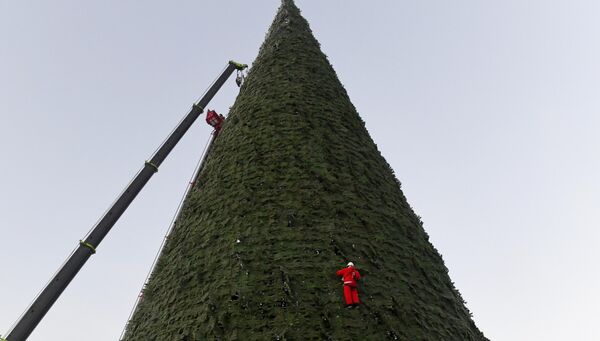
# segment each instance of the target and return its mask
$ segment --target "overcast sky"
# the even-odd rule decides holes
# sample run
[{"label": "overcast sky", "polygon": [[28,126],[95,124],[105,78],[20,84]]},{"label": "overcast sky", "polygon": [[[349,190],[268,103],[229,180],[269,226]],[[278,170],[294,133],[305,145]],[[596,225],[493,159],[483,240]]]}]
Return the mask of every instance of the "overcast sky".
[{"label": "overcast sky", "polygon": [[[600,2],[593,0],[506,0],[502,1],[436,0],[326,1],[296,0],[384,156],[393,167],[413,208],[422,217],[433,244],[440,251],[479,328],[492,340],[529,341],[599,340],[600,306],[599,243],[600,149]],[[0,333],[5,333],[111,202],[231,58],[252,63],[279,4],[279,0],[245,1],[16,1],[0,0],[0,271]],[[29,339],[33,341],[104,341],[118,338],[211,129],[201,121],[185,137]],[[234,101],[237,89],[232,79],[210,105],[223,113]]]}]

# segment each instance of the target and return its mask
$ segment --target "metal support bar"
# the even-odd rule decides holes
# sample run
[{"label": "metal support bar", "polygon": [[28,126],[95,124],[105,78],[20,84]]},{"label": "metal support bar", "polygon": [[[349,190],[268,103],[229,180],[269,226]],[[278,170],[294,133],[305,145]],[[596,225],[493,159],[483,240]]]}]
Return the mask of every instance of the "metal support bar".
[{"label": "metal support bar", "polygon": [[25,341],[68,285],[95,251],[94,245],[98,246],[138,194],[158,169],[162,163],[198,117],[202,114],[203,110],[233,72],[242,64],[230,62],[223,72],[198,103],[193,105],[191,110],[171,134],[150,160],[146,162],[144,167],[137,175],[130,184],[100,220],[85,240],[81,242],[79,246],[40,294],[9,333],[6,339],[12,341]]}]

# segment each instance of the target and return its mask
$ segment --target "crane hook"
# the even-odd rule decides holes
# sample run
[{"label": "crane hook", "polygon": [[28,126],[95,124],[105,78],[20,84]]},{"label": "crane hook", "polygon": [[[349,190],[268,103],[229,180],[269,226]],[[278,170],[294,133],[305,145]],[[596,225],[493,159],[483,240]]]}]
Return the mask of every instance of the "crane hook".
[{"label": "crane hook", "polygon": [[238,87],[242,87],[240,86],[244,83],[246,76],[243,71],[243,70],[237,70],[236,79],[237,80],[235,80]]}]

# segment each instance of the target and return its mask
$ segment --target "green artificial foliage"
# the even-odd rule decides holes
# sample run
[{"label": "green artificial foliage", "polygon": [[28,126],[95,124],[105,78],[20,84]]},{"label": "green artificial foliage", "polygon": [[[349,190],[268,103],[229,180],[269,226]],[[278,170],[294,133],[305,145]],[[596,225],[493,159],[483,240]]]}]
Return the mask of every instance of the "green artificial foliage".
[{"label": "green artificial foliage", "polygon": [[[439,254],[429,241],[420,219],[411,209],[392,170],[380,153],[306,22],[292,0],[284,0],[221,132],[213,144],[203,168],[161,255],[125,335],[126,341],[265,340],[486,340],[474,323]],[[358,287],[363,304],[358,309],[345,309],[341,281],[334,274],[352,260],[364,277]]]}]

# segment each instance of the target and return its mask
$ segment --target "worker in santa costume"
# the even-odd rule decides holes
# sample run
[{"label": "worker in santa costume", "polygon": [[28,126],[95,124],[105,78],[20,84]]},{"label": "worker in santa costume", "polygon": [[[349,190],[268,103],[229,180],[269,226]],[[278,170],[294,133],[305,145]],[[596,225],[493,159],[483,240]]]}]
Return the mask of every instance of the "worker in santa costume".
[{"label": "worker in santa costume", "polygon": [[337,271],[336,275],[342,278],[344,290],[344,295],[346,306],[347,308],[351,308],[359,305],[360,301],[358,296],[357,283],[361,278],[360,274],[352,262],[347,263],[347,267]]}]

